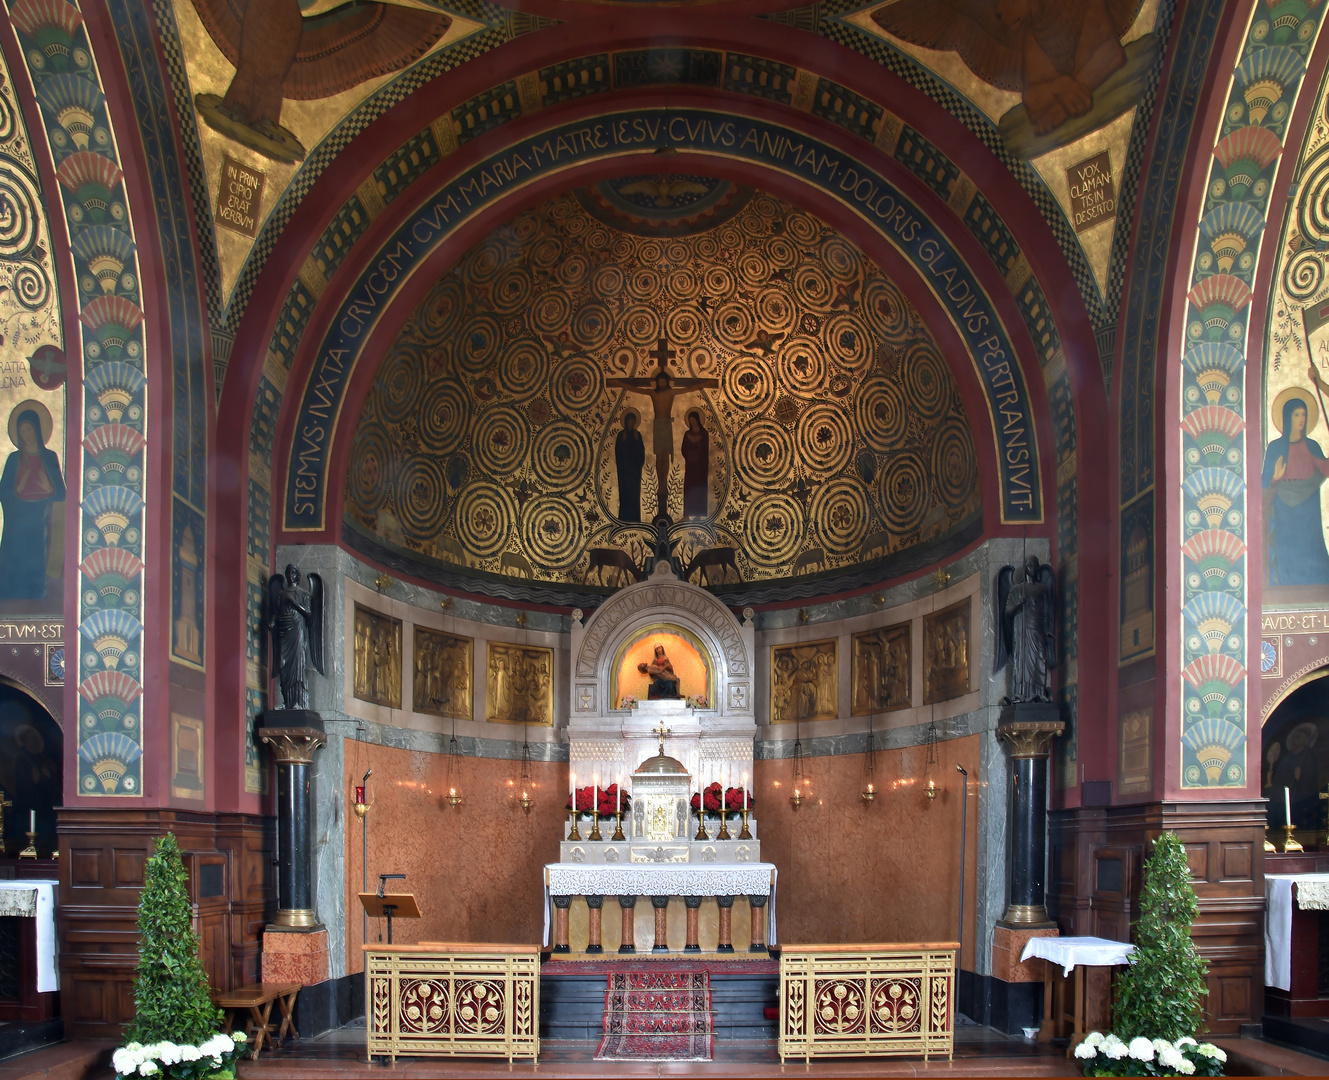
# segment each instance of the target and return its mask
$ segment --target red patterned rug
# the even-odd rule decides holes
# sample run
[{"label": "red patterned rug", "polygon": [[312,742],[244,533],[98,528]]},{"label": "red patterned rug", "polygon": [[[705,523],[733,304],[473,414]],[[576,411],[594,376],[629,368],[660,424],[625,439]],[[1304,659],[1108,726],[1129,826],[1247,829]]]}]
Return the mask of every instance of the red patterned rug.
[{"label": "red patterned rug", "polygon": [[713,1016],[708,974],[655,968],[613,971],[610,975],[605,998],[604,1034],[595,1056],[596,1060],[653,1061],[711,1061],[713,1054]]}]

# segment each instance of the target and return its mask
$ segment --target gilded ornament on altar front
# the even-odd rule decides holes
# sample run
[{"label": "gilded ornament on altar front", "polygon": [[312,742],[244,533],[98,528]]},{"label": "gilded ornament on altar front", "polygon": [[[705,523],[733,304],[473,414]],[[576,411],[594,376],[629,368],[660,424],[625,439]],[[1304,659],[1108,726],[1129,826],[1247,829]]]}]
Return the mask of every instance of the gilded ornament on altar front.
[{"label": "gilded ornament on altar front", "polygon": [[675,838],[674,823],[675,795],[650,795],[648,801],[648,813],[646,833],[646,839],[650,841],[670,841]]},{"label": "gilded ornament on altar front", "polygon": [[912,704],[912,635],[910,622],[852,635],[851,680],[853,696],[851,714],[855,716],[907,708]]},{"label": "gilded ornament on altar front", "polygon": [[472,662],[474,642],[471,638],[438,632],[416,625],[413,632],[414,665],[413,702],[415,711],[443,717],[467,720],[472,719]]},{"label": "gilded ornament on altar front", "polygon": [[962,696],[970,691],[970,620],[971,600],[966,599],[941,611],[925,615],[923,622],[924,654],[924,704],[930,704]]},{"label": "gilded ornament on altar front", "polygon": [[359,699],[393,708],[400,708],[402,703],[401,686],[401,645],[402,625],[401,620],[375,612],[356,603],[354,611],[354,641],[353,680],[354,696]]},{"label": "gilded ornament on altar front", "polygon": [[828,640],[771,647],[771,694],[770,715],[772,724],[834,719],[838,714],[837,640]]},{"label": "gilded ornament on altar front", "polygon": [[491,722],[553,726],[553,650],[544,647],[508,644],[490,641],[487,647],[487,718]]}]

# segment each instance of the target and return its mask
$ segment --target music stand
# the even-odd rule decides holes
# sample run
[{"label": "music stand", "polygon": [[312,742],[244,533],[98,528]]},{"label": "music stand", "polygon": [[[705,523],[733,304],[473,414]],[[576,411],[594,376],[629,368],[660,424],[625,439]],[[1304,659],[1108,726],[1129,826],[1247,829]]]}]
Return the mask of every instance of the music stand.
[{"label": "music stand", "polygon": [[387,918],[388,945],[392,943],[392,922],[394,915],[399,918],[420,918],[421,914],[414,895],[409,893],[399,894],[383,894],[372,892],[357,894],[366,912],[372,918]]}]

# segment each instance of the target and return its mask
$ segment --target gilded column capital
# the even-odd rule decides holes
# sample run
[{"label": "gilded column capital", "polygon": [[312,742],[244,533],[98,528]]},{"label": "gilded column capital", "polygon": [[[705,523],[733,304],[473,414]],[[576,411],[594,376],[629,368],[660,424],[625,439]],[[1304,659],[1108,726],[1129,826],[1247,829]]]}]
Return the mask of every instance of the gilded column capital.
[{"label": "gilded column capital", "polygon": [[259,739],[273,748],[275,761],[279,764],[312,764],[314,752],[326,744],[326,734],[321,730],[310,727],[294,727],[292,728],[259,728],[255,731]]},{"label": "gilded column capital", "polygon": [[1015,721],[1001,724],[997,729],[997,736],[1010,744],[1012,759],[1045,757],[1049,755],[1053,739],[1063,733],[1066,725],[1062,721],[1033,720],[1029,721]]}]

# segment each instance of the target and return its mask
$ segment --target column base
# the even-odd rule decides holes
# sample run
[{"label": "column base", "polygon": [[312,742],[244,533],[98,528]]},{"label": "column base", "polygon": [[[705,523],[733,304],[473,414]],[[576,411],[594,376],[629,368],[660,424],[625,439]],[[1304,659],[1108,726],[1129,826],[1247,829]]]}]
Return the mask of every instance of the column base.
[{"label": "column base", "polygon": [[1016,930],[1055,929],[1059,925],[1050,918],[1043,904],[1031,905],[1009,904],[1002,918],[994,925]]},{"label": "column base", "polygon": [[690,944],[685,946],[683,950],[685,953],[700,952],[701,950],[700,945]]},{"label": "column base", "polygon": [[652,947],[651,952],[654,954],[668,953],[670,951],[667,946],[656,945]]},{"label": "column base", "polygon": [[552,953],[557,954],[566,954],[570,952],[570,947],[566,944],[552,946]]},{"label": "column base", "polygon": [[585,951],[588,954],[602,954],[604,950],[602,945],[588,945]]},{"label": "column base", "polygon": [[634,945],[621,945],[618,949],[618,954],[635,954],[636,950]]},{"label": "column base", "polygon": [[326,929],[323,924],[319,923],[316,912],[312,909],[279,909],[274,922],[265,926],[265,932],[282,932],[313,933],[322,932]]},{"label": "column base", "polygon": [[735,950],[733,944],[722,944],[717,946],[716,952],[720,953],[734,953]]},{"label": "column base", "polygon": [[280,929],[276,932],[265,933],[262,943],[261,966],[261,980],[265,982],[298,983],[304,986],[319,984],[329,980],[329,955],[326,931],[320,929],[316,931],[294,933]]},{"label": "column base", "polygon": [[755,954],[769,954],[769,948],[764,943],[750,945],[748,951]]}]

